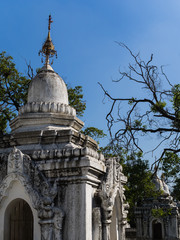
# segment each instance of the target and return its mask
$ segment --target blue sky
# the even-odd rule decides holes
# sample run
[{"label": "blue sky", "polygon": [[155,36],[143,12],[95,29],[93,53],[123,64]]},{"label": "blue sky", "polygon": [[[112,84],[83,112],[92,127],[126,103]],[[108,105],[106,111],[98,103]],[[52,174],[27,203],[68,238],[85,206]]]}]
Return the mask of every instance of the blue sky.
[{"label": "blue sky", "polygon": [[[128,54],[115,43],[117,41],[122,42],[129,46],[135,53],[140,51],[142,58],[147,59],[153,52],[155,61],[159,65],[167,65],[166,72],[173,83],[179,83],[180,47],[180,0],[174,0],[93,0],[89,1],[85,0],[33,0],[29,1],[21,0],[8,0],[0,2],[0,7],[1,11],[0,18],[1,29],[0,42],[0,51],[4,50],[10,55],[12,55],[19,71],[26,72],[26,67],[25,60],[31,63],[34,69],[42,66],[41,58],[37,55],[47,35],[47,29],[48,15],[51,13],[53,20],[51,35],[56,49],[58,53],[58,59],[54,61],[53,68],[60,76],[65,78],[72,87],[76,85],[82,85],[87,106],[86,113],[82,119],[87,127],[94,126],[103,129],[107,132],[105,117],[110,105],[107,100],[103,101],[103,93],[97,82],[101,82],[107,90],[115,96],[130,96],[137,94],[136,89],[125,82],[121,84],[112,83],[112,79],[117,79],[119,66],[125,67],[130,60]],[[106,139],[103,144],[107,143]]]}]

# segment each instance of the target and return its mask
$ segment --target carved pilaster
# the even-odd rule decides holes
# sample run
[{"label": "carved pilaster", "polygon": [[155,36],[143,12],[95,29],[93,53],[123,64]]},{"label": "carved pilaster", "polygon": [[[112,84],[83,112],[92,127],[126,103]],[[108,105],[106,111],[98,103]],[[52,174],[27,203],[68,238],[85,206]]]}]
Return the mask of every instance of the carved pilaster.
[{"label": "carved pilaster", "polygon": [[42,220],[39,222],[41,226],[41,240],[54,240],[53,233],[53,221],[51,220]]},{"label": "carved pilaster", "polygon": [[[127,207],[124,203],[125,198],[123,185],[125,184],[126,180],[126,179],[122,172],[122,166],[118,163],[118,159],[114,158],[106,160],[106,168],[107,168],[105,177],[101,184],[100,189],[98,189],[97,194],[100,198],[101,199],[102,217],[102,239],[105,240],[109,240],[111,239],[110,232],[110,226],[112,219],[113,209],[115,202],[115,200],[118,194],[121,199],[119,201],[119,207],[118,205],[119,211],[120,211],[122,216],[118,216],[122,219],[118,223],[123,229],[122,225],[122,221],[123,221],[123,225],[127,223],[124,218],[121,217],[127,213],[127,212],[125,208]],[[123,230],[118,228],[117,232],[118,231],[120,232]]]},{"label": "carved pilaster", "polygon": [[95,207],[97,208],[93,208],[92,217],[93,215],[93,240],[102,240],[102,229],[101,216],[101,212],[99,207]]},{"label": "carved pilaster", "polygon": [[103,230],[102,228],[103,232],[102,230],[103,235],[102,233],[103,237],[102,239],[105,240],[111,240],[110,231],[110,225],[111,221],[103,221]]},{"label": "carved pilaster", "polygon": [[64,217],[64,212],[59,208],[55,208],[53,209],[54,211],[54,240],[62,240],[62,229]]}]

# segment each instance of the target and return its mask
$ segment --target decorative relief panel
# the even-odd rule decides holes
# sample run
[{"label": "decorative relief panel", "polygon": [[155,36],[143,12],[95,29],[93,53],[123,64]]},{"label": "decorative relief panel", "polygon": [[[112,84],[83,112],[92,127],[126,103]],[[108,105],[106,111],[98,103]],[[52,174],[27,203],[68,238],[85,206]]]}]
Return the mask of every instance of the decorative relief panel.
[{"label": "decorative relief panel", "polygon": [[53,185],[52,185],[39,169],[35,163],[31,159],[28,155],[24,155],[21,151],[16,148],[9,154],[7,161],[7,157],[1,158],[0,164],[4,167],[0,169],[0,176],[4,176],[0,183],[0,205],[4,197],[8,195],[8,190],[10,189],[13,182],[18,180],[24,187],[31,200],[33,207],[37,210],[40,220],[42,239],[49,240],[62,239],[62,224],[64,216],[64,212],[62,211],[61,207],[54,206],[54,200],[57,194],[57,182],[55,181]]},{"label": "decorative relief panel", "polygon": [[125,202],[124,188],[123,185],[125,184],[127,180],[122,172],[122,166],[118,163],[118,159],[116,158],[111,158],[105,161],[106,167],[106,175],[104,179],[101,184],[100,188],[97,191],[97,196],[101,199],[102,217],[103,226],[102,230],[103,234],[103,240],[109,240],[111,239],[110,232],[110,225],[112,220],[113,208],[115,204],[115,200],[117,196],[118,197],[120,198],[118,207],[119,209],[119,214],[121,214],[122,215],[118,218],[121,219],[119,223],[120,224],[122,229],[119,231],[125,231],[123,230],[122,230],[127,223],[126,219],[127,215],[127,212],[128,204],[123,203]]},{"label": "decorative relief panel", "polygon": [[34,160],[41,159],[43,160],[48,159],[66,157],[77,157],[90,156],[95,158],[99,160],[104,162],[104,158],[103,154],[99,153],[96,151],[90,148],[86,147],[82,148],[67,149],[60,149],[44,150],[34,151],[32,155],[32,157]]},{"label": "decorative relief panel", "polygon": [[55,113],[59,113],[69,115],[76,116],[76,110],[70,106],[62,103],[48,102],[30,102],[32,103],[28,103],[20,108],[19,113],[19,115],[21,115],[25,113],[48,113],[50,112]]}]

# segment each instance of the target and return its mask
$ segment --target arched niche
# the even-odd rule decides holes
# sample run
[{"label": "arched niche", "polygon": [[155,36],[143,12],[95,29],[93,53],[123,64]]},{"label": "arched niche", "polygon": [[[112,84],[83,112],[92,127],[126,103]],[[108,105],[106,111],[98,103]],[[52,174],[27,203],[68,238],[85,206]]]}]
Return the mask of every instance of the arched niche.
[{"label": "arched niche", "polygon": [[153,239],[156,240],[162,240],[163,239],[162,224],[160,222],[154,221],[152,223],[152,229],[153,233],[152,231]]},{"label": "arched niche", "polygon": [[121,200],[119,194],[119,192],[118,192],[114,203],[112,215],[110,227],[110,239],[113,240],[121,240],[122,238],[123,233],[122,233],[123,231],[121,222],[122,218],[122,205]]},{"label": "arched niche", "polygon": [[162,219],[157,219],[153,217],[152,219],[151,217],[149,228],[149,235],[151,239],[158,239],[156,240],[164,239],[164,225]]},{"label": "arched niche", "polygon": [[37,240],[41,239],[41,232],[38,215],[37,210],[33,208],[32,203],[29,196],[26,191],[24,186],[23,186],[19,180],[12,180],[6,192],[6,196],[5,196],[0,204],[0,239],[4,240],[4,230],[6,226],[5,225],[5,213],[10,203],[19,198],[22,199],[27,202],[32,212],[33,216],[33,240]]},{"label": "arched niche", "polygon": [[18,198],[14,200],[7,206],[4,217],[4,240],[17,240],[15,239],[22,240],[33,240],[33,224],[34,226],[33,214],[29,205],[26,201],[20,198]]}]

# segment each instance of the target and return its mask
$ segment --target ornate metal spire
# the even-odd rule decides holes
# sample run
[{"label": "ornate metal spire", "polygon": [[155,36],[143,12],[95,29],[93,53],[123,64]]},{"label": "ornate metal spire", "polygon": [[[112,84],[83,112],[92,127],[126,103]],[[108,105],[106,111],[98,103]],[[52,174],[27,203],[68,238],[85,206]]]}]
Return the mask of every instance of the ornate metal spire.
[{"label": "ornate metal spire", "polygon": [[[51,24],[53,22],[51,16],[52,15],[49,15],[48,28],[48,35],[46,40],[43,45],[41,50],[39,51],[39,55],[43,55],[41,56],[45,57],[45,66],[49,65],[50,63],[49,64],[49,59],[55,55],[57,58],[57,53],[53,44],[50,36]],[[51,65],[53,62],[52,60]],[[43,58],[42,61],[43,63]]]}]

